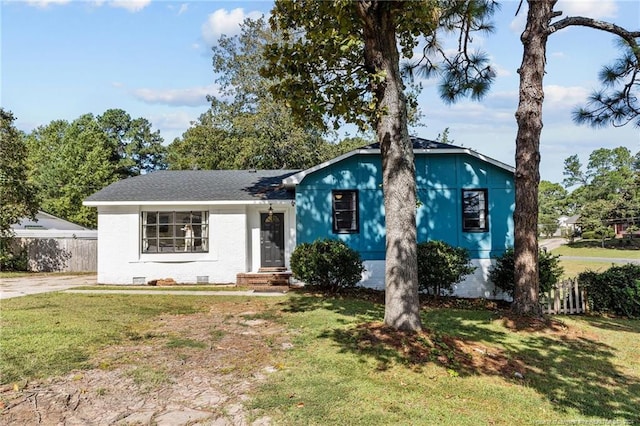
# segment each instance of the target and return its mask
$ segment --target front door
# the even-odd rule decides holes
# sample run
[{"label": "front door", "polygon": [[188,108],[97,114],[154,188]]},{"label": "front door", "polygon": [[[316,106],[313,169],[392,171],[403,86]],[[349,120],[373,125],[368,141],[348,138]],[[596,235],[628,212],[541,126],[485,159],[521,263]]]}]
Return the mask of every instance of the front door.
[{"label": "front door", "polygon": [[284,259],[284,213],[260,213],[261,223],[260,237],[261,241],[261,268],[282,268],[285,266]]}]

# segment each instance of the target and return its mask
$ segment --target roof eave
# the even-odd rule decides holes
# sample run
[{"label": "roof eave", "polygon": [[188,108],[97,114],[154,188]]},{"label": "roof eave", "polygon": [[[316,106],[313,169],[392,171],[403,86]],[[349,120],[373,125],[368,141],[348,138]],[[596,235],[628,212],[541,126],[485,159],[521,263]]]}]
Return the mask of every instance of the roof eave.
[{"label": "roof eave", "polygon": [[278,204],[290,204],[294,199],[262,199],[260,200],[190,200],[186,201],[174,200],[169,201],[147,200],[106,201],[84,201],[82,205],[90,207],[117,206],[141,206],[139,205],[152,206],[156,205],[159,206],[200,206],[204,205],[208,206],[235,205],[255,205]]}]

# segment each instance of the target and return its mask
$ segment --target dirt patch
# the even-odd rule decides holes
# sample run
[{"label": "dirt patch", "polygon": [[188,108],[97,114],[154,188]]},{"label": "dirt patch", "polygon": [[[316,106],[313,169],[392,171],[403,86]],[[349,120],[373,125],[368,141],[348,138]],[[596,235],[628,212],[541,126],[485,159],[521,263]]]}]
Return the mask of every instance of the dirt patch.
[{"label": "dirt patch", "polygon": [[251,309],[255,302],[215,303],[215,308],[208,313],[163,316],[147,327],[131,334],[125,343],[102,350],[91,359],[93,369],[73,372],[63,377],[55,377],[45,381],[24,383],[9,386],[0,391],[0,423],[13,425],[56,424],[79,425],[143,424],[172,425],[187,425],[210,424],[219,425],[270,424],[269,418],[255,418],[243,407],[248,395],[262,380],[277,369],[278,353],[291,347],[285,327],[277,322],[277,313],[256,312]]}]

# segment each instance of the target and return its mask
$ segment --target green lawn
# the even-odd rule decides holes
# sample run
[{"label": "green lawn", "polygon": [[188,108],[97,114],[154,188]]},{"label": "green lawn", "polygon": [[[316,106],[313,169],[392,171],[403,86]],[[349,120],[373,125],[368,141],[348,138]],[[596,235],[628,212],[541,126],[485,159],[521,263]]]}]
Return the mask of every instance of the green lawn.
[{"label": "green lawn", "polygon": [[610,267],[616,263],[608,262],[603,262],[586,260],[564,259],[560,259],[560,264],[564,269],[563,278],[569,278],[576,277],[580,273],[588,270],[596,272],[601,272],[610,268]]},{"label": "green lawn", "polygon": [[569,244],[560,246],[552,251],[554,254],[568,256],[591,257],[617,258],[640,259],[640,239],[627,240],[622,239],[620,240],[609,240],[605,242],[605,248],[602,248],[600,240],[583,240]]},{"label": "green lawn", "polygon": [[[256,417],[268,415],[274,424],[295,425],[354,425],[387,424],[442,425],[587,424],[635,424],[640,422],[640,321],[591,317],[564,317],[553,328],[513,329],[499,311],[423,308],[423,319],[427,332],[418,335],[394,333],[377,325],[383,316],[383,305],[354,299],[292,294],[288,298],[269,301],[247,298],[242,307],[258,316],[266,309],[263,319],[287,325],[293,348],[279,352],[278,372],[272,374],[248,403]],[[87,367],[93,353],[102,346],[115,344],[133,334],[144,333],[157,316],[171,314],[187,315],[213,309],[228,298],[115,295],[89,295],[56,293],[11,299],[2,302],[0,343],[1,383],[47,376]]]},{"label": "green lawn", "polygon": [[184,285],[162,286],[134,285],[101,285],[89,286],[84,286],[74,287],[74,290],[109,290],[124,291],[141,290],[164,291],[195,291],[193,292],[202,291],[244,291],[248,288],[231,285],[200,285],[190,284]]},{"label": "green lawn", "polygon": [[[408,355],[417,350],[414,339],[405,338],[400,353],[373,339],[358,326],[364,321],[381,320],[384,308],[367,303],[305,297],[290,299],[284,318],[298,334],[295,351],[291,351],[283,361],[282,372],[266,385],[253,401],[253,407],[271,416],[276,424],[348,424],[352,425],[387,424],[442,424],[447,425],[581,423],[618,421],[623,424],[640,422],[640,338],[640,321],[587,318],[561,318],[569,330],[551,333],[546,330],[513,332],[495,312],[451,309],[425,309],[423,319],[430,338],[421,349],[430,349],[430,355],[418,362]],[[481,360],[477,366],[464,366],[465,352]]]}]

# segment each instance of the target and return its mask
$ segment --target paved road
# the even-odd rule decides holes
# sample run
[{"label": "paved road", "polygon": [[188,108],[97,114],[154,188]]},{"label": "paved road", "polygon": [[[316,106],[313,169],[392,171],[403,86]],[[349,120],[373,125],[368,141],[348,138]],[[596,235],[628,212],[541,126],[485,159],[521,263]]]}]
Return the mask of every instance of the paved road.
[{"label": "paved road", "polygon": [[96,275],[61,275],[54,274],[50,275],[39,275],[16,278],[4,278],[0,279],[0,299],[5,299],[35,294],[65,290],[74,287],[92,285],[96,285]]}]

